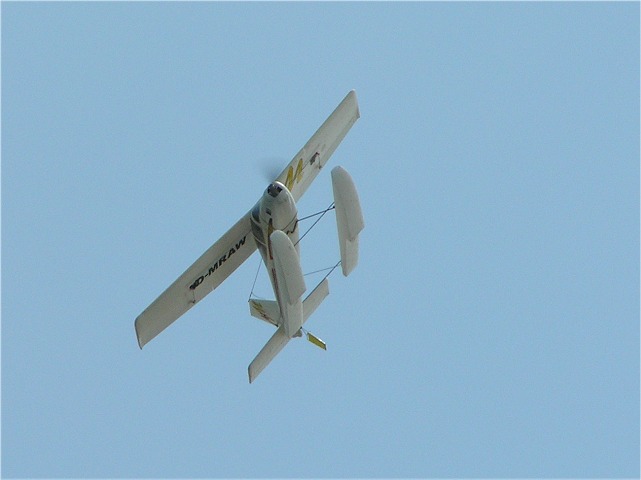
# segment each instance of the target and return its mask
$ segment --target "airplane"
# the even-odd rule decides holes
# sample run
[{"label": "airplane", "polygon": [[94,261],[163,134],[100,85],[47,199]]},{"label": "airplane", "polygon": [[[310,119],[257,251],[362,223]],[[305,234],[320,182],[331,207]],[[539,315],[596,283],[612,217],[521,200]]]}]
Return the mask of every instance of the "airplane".
[{"label": "airplane", "polygon": [[[325,342],[303,329],[303,325],[329,293],[327,276],[302,300],[306,287],[300,264],[299,223],[296,203],[306,191],[360,115],[356,94],[352,89],[326,120],[274,181],[270,183],[256,204],[137,317],[134,323],[139,347],[143,347],[176,320],[218,286],[258,249],[267,270],[276,300],[249,299],[250,314],[273,325],[276,331],[248,367],[249,383],[253,381],[292,338],[306,334],[308,341],[326,350]],[[350,174],[340,166],[331,171],[342,274],[347,277],[356,266],[358,259],[359,233],[364,229],[364,220],[357,192]]]}]

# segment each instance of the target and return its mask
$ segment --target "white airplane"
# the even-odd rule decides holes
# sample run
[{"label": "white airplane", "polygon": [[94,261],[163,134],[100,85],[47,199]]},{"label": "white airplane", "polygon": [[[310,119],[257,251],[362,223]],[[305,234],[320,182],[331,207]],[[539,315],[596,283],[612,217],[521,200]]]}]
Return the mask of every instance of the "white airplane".
[{"label": "white airplane", "polygon": [[[304,323],[330,292],[326,276],[303,301],[302,297],[306,289],[299,258],[299,233],[296,203],[307,189],[360,115],[355,91],[350,91],[344,99],[278,177],[271,183],[255,206],[248,212],[135,319],[135,329],[140,349],[217,287],[258,249],[266,266],[276,299],[272,301],[250,299],[250,314],[277,327],[276,331],[248,367],[250,384],[292,338],[306,333],[308,340],[325,350],[324,342],[302,329]],[[357,192],[350,176],[342,167],[336,167],[331,171],[342,271],[346,277],[358,263],[358,235],[365,226]]]}]

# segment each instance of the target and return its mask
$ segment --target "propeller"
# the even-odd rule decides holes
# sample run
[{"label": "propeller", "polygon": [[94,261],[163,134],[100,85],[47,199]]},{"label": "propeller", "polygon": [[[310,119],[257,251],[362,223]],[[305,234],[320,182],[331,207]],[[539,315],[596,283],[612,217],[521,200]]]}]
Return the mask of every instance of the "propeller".
[{"label": "propeller", "polygon": [[274,181],[285,167],[288,162],[281,157],[263,157],[259,162],[259,169],[262,176],[266,182],[270,183]]}]

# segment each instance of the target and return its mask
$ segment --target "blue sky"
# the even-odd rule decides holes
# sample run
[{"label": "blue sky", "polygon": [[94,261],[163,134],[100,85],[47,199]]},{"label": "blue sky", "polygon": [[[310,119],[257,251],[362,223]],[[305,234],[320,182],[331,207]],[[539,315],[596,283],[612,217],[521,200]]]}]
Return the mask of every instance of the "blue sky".
[{"label": "blue sky", "polygon": [[[639,477],[639,3],[14,3],[2,2],[2,473],[3,477]],[[132,321],[155,297],[256,202],[267,182],[264,171],[285,165],[351,88],[357,91],[362,116],[329,162],[347,168],[358,186],[366,220],[359,266],[349,278],[330,276],[330,295],[306,326],[329,344],[327,353],[302,340],[292,342],[251,386],[246,368],[273,331],[248,315],[247,300],[259,261],[257,253],[218,289],[140,352]],[[301,246],[304,271],[330,266],[338,257],[334,219],[328,216]],[[330,176],[321,173],[298,207],[302,216],[324,208],[332,201]],[[270,294],[263,278],[261,295]]]}]

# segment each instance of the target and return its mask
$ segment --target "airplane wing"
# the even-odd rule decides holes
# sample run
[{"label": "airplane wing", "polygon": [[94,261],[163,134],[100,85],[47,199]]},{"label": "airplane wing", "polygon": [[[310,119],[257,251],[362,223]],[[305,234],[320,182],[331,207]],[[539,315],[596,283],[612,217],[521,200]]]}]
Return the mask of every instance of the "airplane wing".
[{"label": "airplane wing", "polygon": [[[248,212],[219,240],[214,244],[149,306],[135,319],[135,327],[140,349],[219,285],[249,257],[257,248],[251,230],[250,212]],[[296,201],[301,197],[360,115],[355,91],[350,91],[344,99],[278,177],[277,180],[287,186]]]},{"label": "airplane wing", "polygon": [[356,94],[352,89],[348,94],[311,138],[276,179],[288,188],[297,202],[302,196],[350,129],[360,116]]},{"label": "airplane wing", "polygon": [[226,233],[216,242],[168,288],[135,319],[135,327],[140,349],[219,285],[245,261],[257,248],[251,231],[250,212],[248,212]]}]

